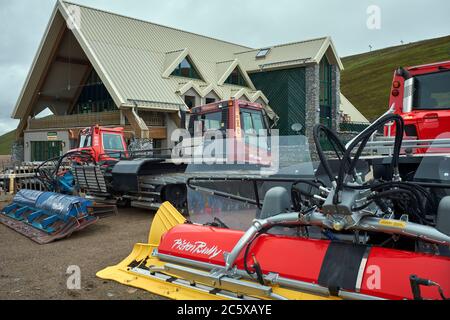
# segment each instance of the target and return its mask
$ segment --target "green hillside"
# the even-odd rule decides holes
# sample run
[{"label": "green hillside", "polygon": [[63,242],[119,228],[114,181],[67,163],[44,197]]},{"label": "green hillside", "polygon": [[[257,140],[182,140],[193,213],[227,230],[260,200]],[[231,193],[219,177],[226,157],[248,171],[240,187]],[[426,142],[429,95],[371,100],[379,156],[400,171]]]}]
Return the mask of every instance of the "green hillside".
[{"label": "green hillside", "polygon": [[401,66],[412,66],[441,61],[450,60],[450,36],[439,38],[431,39],[405,45],[393,47],[348,57],[342,59],[345,69],[342,74],[341,83],[341,91],[369,120],[373,120],[388,110],[389,97],[394,70]]},{"label": "green hillside", "polygon": [[11,151],[11,147],[15,137],[15,130],[12,131],[1,136],[0,137],[0,155],[9,155]]}]

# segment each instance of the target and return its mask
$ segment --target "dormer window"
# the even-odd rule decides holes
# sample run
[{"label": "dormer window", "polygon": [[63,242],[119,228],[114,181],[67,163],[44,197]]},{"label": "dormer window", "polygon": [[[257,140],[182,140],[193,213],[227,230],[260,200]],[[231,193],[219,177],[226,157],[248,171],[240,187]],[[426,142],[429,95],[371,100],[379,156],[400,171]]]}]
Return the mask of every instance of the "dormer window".
[{"label": "dormer window", "polygon": [[173,70],[172,76],[176,76],[188,78],[197,79],[201,79],[198,72],[197,71],[193,66],[193,65],[189,58],[186,58],[180,63],[174,71]]},{"label": "dormer window", "polygon": [[270,48],[265,48],[267,49],[262,49],[257,53],[256,58],[259,59],[265,58],[268,54],[270,50]]},{"label": "dormer window", "polygon": [[228,78],[224,83],[241,86],[247,87],[248,85],[244,77],[239,69],[240,68],[235,68]]}]

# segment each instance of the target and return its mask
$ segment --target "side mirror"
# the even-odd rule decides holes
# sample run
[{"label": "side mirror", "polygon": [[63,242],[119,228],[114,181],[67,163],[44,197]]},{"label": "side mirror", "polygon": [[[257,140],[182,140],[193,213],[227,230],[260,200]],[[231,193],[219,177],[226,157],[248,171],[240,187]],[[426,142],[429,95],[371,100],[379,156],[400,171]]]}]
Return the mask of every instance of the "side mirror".
[{"label": "side mirror", "polygon": [[299,123],[296,123],[291,126],[291,130],[297,133],[298,134],[300,134],[303,129],[303,125]]}]

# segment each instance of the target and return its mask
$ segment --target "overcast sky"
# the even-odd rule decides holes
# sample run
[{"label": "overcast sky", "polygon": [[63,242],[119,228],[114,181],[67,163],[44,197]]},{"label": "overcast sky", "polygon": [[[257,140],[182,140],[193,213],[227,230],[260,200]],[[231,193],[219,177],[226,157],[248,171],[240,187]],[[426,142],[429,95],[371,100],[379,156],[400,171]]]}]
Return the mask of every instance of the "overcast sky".
[{"label": "overcast sky", "polygon": [[[74,2],[158,23],[252,47],[259,47],[296,41],[328,35],[332,37],[340,55],[345,56],[368,51],[370,45],[375,49],[431,38],[450,34],[450,1],[445,0],[275,0],[121,0],[74,0]],[[0,135],[17,127],[17,122],[9,118],[15,104],[55,4],[56,0],[0,0]],[[370,18],[378,14],[371,8],[367,14],[369,7],[374,5],[380,9],[380,24]],[[371,22],[372,30],[367,27],[368,18]]]}]

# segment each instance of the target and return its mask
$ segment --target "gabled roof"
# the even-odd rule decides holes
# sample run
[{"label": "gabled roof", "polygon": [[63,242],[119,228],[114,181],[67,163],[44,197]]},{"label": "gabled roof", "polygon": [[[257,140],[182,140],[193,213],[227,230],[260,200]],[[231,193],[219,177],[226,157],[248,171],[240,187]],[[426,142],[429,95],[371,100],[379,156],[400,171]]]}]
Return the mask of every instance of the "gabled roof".
[{"label": "gabled roof", "polygon": [[164,70],[162,74],[163,77],[168,78],[179,64],[187,57],[188,53],[188,49],[186,47],[185,49],[179,50],[174,51],[166,53],[165,58],[164,66]]},{"label": "gabled roof", "polygon": [[199,64],[195,62],[195,58],[189,54],[189,49],[186,48],[182,50],[173,51],[166,54],[164,66],[164,71],[161,77],[169,78],[178,66],[186,59],[188,60],[191,65],[196,71],[201,79],[205,79],[204,78],[198,66]]},{"label": "gabled roof", "polygon": [[32,103],[33,95],[30,91],[37,87],[40,81],[40,76],[45,70],[46,61],[50,58],[52,49],[51,48],[51,44],[57,41],[61,28],[65,22],[59,14],[57,5],[53,11],[49,22],[46,28],[45,33],[40,43],[37,54],[36,54],[32,63],[32,67],[28,73],[25,83],[19,95],[18,101],[12,113],[12,118],[19,119],[25,116],[26,109],[29,104]]},{"label": "gabled roof", "polygon": [[183,95],[187,92],[192,89],[200,96],[202,95],[202,91],[197,84],[193,81],[188,81],[188,82],[180,84],[180,88],[177,91],[178,94]]},{"label": "gabled roof", "polygon": [[254,92],[251,99],[252,102],[256,102],[258,99],[262,99],[262,101],[264,101],[267,105],[269,102],[269,101],[262,91],[258,90],[259,91]]},{"label": "gabled roof", "polygon": [[241,88],[243,89],[234,90],[233,89],[232,94],[233,92],[232,97],[233,98],[237,100],[241,99],[244,95],[246,97],[248,101],[252,102],[252,97],[245,88]]},{"label": "gabled roof", "polygon": [[[81,25],[76,25],[71,31],[84,55],[90,62],[109,92],[118,107],[136,106],[151,109],[177,112],[184,102],[179,93],[188,88],[193,88],[203,97],[213,90],[220,98],[227,99],[244,87],[224,83],[234,69],[238,67],[250,87],[246,91],[247,97],[255,98],[253,94],[256,90],[248,74],[249,71],[257,71],[275,66],[298,65],[308,63],[319,62],[320,57],[326,54],[331,62],[336,61],[341,65],[330,39],[324,38],[272,47],[268,55],[262,59],[256,59],[257,50],[244,46],[124,16],[58,0],[41,44],[13,114],[14,118],[23,119],[29,115],[28,107],[42,84],[40,80],[48,70],[45,66],[51,58],[51,50],[58,41],[58,36],[64,28],[73,6],[81,13]],[[179,63],[188,57],[202,79],[186,79],[170,76]]]},{"label": "gabled roof", "polygon": [[235,52],[250,49],[243,46],[160,25],[59,0],[56,5],[26,82],[13,114],[13,118],[23,118],[43,72],[49,56],[49,52],[57,40],[58,33],[70,16],[70,5],[80,9],[81,21],[80,26],[76,25],[71,31],[104,84],[107,88],[117,106],[127,106],[137,102],[144,107],[151,108],[153,104],[159,108],[160,104],[166,106],[166,110],[177,111],[184,102],[176,93],[179,86],[179,77],[167,78],[163,77],[179,60],[188,55],[206,84],[217,83],[215,70],[216,62],[232,58]]},{"label": "gabled roof", "polygon": [[202,91],[201,97],[205,97],[212,92],[218,97],[222,100],[223,99],[223,95],[222,94],[215,85],[211,84],[207,85],[201,85],[200,88]]},{"label": "gabled roof", "polygon": [[271,69],[299,66],[315,63],[317,64],[321,62],[322,57],[326,54],[331,63],[339,65],[340,69],[343,70],[343,65],[337,53],[333,43],[330,37],[324,37],[315,39],[291,43],[270,47],[263,48],[270,50],[264,58],[258,58],[257,55],[262,49],[249,50],[236,53],[235,55],[241,62],[247,72],[254,72]]},{"label": "gabled roof", "polygon": [[220,61],[216,63],[216,67],[217,83],[221,83],[223,84],[228,77],[235,68],[237,65],[237,59],[232,59],[234,60]]},{"label": "gabled roof", "polygon": [[229,77],[233,71],[237,68],[244,78],[249,87],[254,90],[256,89],[253,84],[245,69],[242,66],[242,65],[238,59],[236,59],[229,61],[219,62],[217,63],[217,67],[218,85],[223,85],[225,82]]}]

